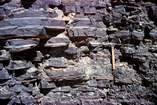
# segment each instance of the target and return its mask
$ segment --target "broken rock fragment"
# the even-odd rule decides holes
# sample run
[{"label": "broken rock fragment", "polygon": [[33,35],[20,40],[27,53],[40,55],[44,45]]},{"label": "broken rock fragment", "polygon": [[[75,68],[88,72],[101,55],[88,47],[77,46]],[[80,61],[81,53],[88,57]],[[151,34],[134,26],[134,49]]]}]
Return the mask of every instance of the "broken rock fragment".
[{"label": "broken rock fragment", "polygon": [[9,65],[5,67],[7,70],[16,70],[27,69],[33,66],[32,65],[32,64],[29,60],[28,62],[24,60],[25,61],[19,60],[10,60]]}]

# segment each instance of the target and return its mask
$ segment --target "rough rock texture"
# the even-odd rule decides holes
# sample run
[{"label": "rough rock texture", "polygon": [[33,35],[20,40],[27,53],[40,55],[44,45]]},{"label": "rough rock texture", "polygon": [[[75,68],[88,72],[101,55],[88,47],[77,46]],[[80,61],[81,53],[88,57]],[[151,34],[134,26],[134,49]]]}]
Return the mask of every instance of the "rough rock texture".
[{"label": "rough rock texture", "polygon": [[[0,104],[5,105],[155,105],[157,102],[157,0],[0,0]],[[115,70],[112,70],[111,49],[111,44],[114,44],[115,56]]]}]

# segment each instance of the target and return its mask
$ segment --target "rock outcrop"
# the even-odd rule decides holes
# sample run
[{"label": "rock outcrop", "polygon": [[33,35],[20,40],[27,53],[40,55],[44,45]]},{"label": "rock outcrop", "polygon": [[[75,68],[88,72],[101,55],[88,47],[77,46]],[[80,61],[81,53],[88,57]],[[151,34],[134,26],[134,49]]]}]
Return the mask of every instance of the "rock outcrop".
[{"label": "rock outcrop", "polygon": [[[157,102],[157,2],[154,0],[0,0],[0,103],[3,105],[135,105],[155,105]],[[112,69],[112,60],[111,45],[114,45],[115,61],[115,70]]]}]

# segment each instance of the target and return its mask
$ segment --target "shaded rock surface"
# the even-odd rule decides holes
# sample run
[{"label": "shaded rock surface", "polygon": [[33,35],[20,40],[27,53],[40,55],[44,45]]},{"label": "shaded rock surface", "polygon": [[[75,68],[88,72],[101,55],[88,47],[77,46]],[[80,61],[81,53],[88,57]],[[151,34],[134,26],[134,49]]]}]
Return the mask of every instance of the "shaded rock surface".
[{"label": "shaded rock surface", "polygon": [[[157,102],[157,23],[157,2],[154,0],[0,0],[0,103],[3,105],[155,105]],[[115,70],[112,70],[112,62],[111,45],[114,45],[115,61]]]}]

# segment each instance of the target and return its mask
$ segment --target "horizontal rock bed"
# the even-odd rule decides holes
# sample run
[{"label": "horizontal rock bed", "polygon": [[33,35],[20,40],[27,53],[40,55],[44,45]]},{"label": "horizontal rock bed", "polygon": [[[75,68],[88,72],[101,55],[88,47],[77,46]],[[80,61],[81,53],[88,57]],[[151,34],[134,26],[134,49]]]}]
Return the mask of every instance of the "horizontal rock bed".
[{"label": "horizontal rock bed", "polygon": [[[157,2],[154,0],[0,0],[0,102],[4,105],[155,105],[157,102],[157,23]],[[115,64],[115,69],[112,68],[112,53],[110,44],[114,44]]]}]

